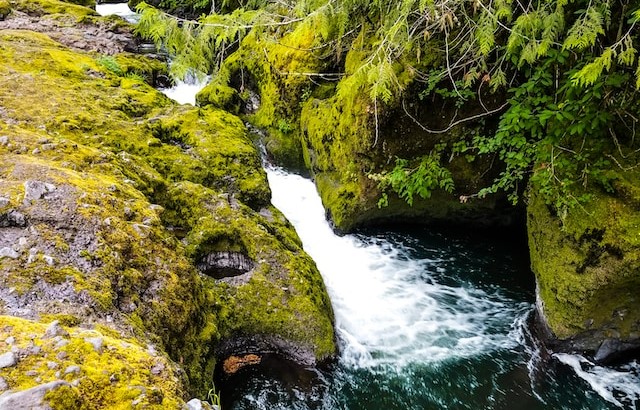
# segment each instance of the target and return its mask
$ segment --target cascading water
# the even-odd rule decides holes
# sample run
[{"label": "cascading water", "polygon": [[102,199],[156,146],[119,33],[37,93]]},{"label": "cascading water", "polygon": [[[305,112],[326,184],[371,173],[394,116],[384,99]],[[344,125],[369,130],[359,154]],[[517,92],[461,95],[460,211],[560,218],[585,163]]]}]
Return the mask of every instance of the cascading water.
[{"label": "cascading water", "polygon": [[[312,182],[299,176],[271,167],[266,167],[274,203],[295,226],[307,251],[315,260],[323,276],[334,307],[341,354],[336,364],[326,371],[300,370],[289,364],[264,360],[266,369],[251,370],[226,400],[225,410],[238,409],[375,409],[608,409],[640,407],[640,364],[633,362],[614,368],[600,367],[577,355],[559,354],[544,358],[527,331],[526,320],[532,308],[532,286],[517,278],[530,276],[526,266],[518,268],[518,257],[511,258],[512,247],[493,248],[486,242],[422,232],[384,232],[376,234],[336,236],[325,219],[323,207]],[[204,86],[203,82],[179,83],[175,87],[161,91],[178,102],[195,104],[195,94]],[[118,14],[135,23],[136,15],[123,3],[97,6],[99,14]],[[272,377],[269,366],[280,367],[281,373],[290,373],[289,381]]]}]

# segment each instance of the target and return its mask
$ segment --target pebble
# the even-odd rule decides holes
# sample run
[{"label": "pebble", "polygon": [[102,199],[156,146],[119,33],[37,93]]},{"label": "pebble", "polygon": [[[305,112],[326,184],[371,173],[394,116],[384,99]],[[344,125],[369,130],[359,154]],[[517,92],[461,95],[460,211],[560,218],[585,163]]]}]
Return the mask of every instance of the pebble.
[{"label": "pebble", "polygon": [[62,336],[66,337],[70,334],[60,326],[59,321],[55,320],[48,326],[42,338],[45,339],[49,338],[53,338],[57,336]]},{"label": "pebble", "polygon": [[48,369],[52,370],[58,368],[59,366],[60,365],[56,362],[50,361],[46,363],[48,364],[47,365]]},{"label": "pebble", "polygon": [[163,363],[159,362],[153,365],[150,370],[151,374],[156,375],[156,376],[161,374],[165,369],[165,367]]},{"label": "pebble", "polygon": [[0,208],[2,208],[8,206],[10,202],[8,198],[2,197],[0,195]]},{"label": "pebble", "polygon": [[0,145],[4,146],[8,145],[9,141],[9,137],[5,135],[1,136],[0,137]]},{"label": "pebble", "polygon": [[58,352],[56,356],[57,359],[62,360],[66,359],[68,356],[67,352],[63,351],[59,352]]},{"label": "pebble", "polygon": [[85,338],[85,341],[92,345],[95,351],[101,354],[103,350],[103,347],[104,341],[102,337],[94,337],[90,338]]},{"label": "pebble", "polygon": [[20,255],[19,253],[11,248],[7,247],[4,247],[0,249],[0,258],[5,257],[9,258],[14,259],[18,258]]},{"label": "pebble", "polygon": [[5,341],[6,344],[11,345],[15,343],[15,337],[11,336],[10,336],[6,338]]},{"label": "pebble", "polygon": [[0,376],[0,392],[3,391],[5,391],[9,389],[9,386],[7,382],[4,378]]},{"label": "pebble", "polygon": [[0,369],[3,368],[12,367],[16,365],[18,361],[16,355],[12,352],[7,352],[1,355],[0,356]]},{"label": "pebble", "polygon": [[66,374],[75,374],[80,373],[80,366],[76,365],[71,365],[66,368],[64,372]]}]

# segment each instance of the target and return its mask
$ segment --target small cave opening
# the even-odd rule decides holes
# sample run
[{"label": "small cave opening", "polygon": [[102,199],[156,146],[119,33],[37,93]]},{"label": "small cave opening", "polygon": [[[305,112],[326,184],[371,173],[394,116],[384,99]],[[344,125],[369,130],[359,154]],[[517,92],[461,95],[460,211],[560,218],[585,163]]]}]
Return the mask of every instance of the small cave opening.
[{"label": "small cave opening", "polygon": [[255,262],[242,252],[232,251],[213,251],[205,254],[196,261],[196,266],[199,271],[215,279],[221,279],[231,277],[239,276],[252,270],[255,266]]}]

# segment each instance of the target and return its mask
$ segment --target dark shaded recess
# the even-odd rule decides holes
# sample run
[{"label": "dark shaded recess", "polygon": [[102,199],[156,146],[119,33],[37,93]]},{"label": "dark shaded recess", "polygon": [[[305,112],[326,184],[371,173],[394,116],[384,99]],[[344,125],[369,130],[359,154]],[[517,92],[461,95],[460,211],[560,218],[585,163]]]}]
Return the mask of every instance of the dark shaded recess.
[{"label": "dark shaded recess", "polygon": [[225,251],[218,251],[209,253],[199,258],[196,264],[197,269],[201,272],[216,279],[238,276],[248,272],[255,267],[255,263],[247,256],[241,252]]},{"label": "dark shaded recess", "polygon": [[[309,393],[316,392],[320,397],[329,387],[323,374],[313,367],[302,366],[292,361],[275,354],[266,354],[261,356],[260,364],[244,367],[231,376],[220,376],[224,374],[221,368],[217,368],[215,374],[219,376],[215,378],[214,383],[220,394],[222,408],[230,409],[242,401],[246,392],[252,390],[256,383],[264,383],[265,387],[273,385],[274,380],[293,397],[301,391]],[[221,367],[222,360],[217,366]]]},{"label": "dark shaded recess", "polygon": [[8,213],[0,214],[0,228],[9,227],[27,227],[27,222],[25,216],[21,213],[11,209]]}]

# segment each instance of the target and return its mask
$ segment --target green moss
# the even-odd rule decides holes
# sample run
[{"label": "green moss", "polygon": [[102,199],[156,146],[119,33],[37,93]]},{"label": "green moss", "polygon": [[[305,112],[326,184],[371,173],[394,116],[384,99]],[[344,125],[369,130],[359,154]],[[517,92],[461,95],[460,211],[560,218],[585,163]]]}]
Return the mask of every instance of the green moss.
[{"label": "green moss", "polygon": [[[58,347],[56,339],[43,338],[47,325],[8,316],[0,316],[0,337],[3,341],[11,335],[14,339],[14,346],[23,349],[36,346],[40,349],[39,353],[22,357],[17,366],[0,369],[0,374],[13,391],[28,389],[37,385],[60,379],[70,382],[74,380],[80,381],[75,385],[56,389],[46,394],[44,399],[55,409],[98,409],[103,408],[124,409],[133,407],[133,401],[138,400],[140,405],[150,408],[178,408],[183,402],[179,375],[176,369],[166,357],[152,353],[137,340],[108,336],[93,330],[66,328],[69,333],[66,346]],[[99,338],[103,341],[101,351],[97,351],[87,339]],[[158,391],[162,398],[161,402],[153,401],[152,396],[143,394],[146,391]],[[65,373],[68,366],[79,366],[79,373]],[[7,350],[11,347],[0,341],[0,349]],[[162,370],[155,372],[150,371],[154,365]],[[34,376],[26,375],[27,371],[35,372]]]},{"label": "green moss", "polygon": [[79,20],[80,20],[88,16],[97,16],[96,12],[90,8],[83,6],[93,3],[88,0],[67,1],[51,0],[9,0],[14,9],[31,15],[41,16],[46,15],[60,15],[62,14],[72,16]]},{"label": "green moss", "polygon": [[0,0],[0,20],[2,20],[10,14],[12,9],[11,5],[8,0]]},{"label": "green moss", "polygon": [[592,199],[581,209],[575,209],[565,218],[564,223],[554,215],[536,192],[534,187],[530,195],[528,211],[529,243],[533,270],[536,276],[545,317],[552,331],[561,339],[573,337],[587,331],[597,330],[605,335],[617,335],[624,339],[640,330],[640,301],[637,297],[640,286],[640,276],[636,268],[640,260],[640,218],[635,207],[621,198],[600,192],[592,192]]},{"label": "green moss", "polygon": [[198,106],[205,106],[210,105],[216,108],[219,108],[235,114],[239,112],[240,97],[237,90],[225,84],[221,84],[217,81],[212,81],[202,90],[196,95],[196,101]]}]

